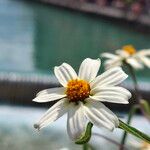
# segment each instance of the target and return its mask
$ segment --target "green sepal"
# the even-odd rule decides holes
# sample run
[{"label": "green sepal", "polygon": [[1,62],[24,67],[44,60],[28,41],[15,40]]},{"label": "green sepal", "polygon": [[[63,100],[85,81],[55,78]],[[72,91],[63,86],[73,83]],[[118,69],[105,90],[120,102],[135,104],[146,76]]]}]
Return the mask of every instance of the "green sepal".
[{"label": "green sepal", "polygon": [[89,139],[90,141],[92,130],[93,125],[90,121],[87,125],[85,133],[83,135],[82,134],[80,138],[75,141],[76,144],[83,144],[88,143]]}]

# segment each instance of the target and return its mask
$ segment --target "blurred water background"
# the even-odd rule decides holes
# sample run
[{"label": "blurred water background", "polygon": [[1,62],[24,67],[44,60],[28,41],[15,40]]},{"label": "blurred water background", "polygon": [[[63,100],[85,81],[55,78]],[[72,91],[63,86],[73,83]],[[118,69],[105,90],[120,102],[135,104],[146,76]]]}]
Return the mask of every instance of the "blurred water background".
[{"label": "blurred water background", "polygon": [[[26,73],[30,73],[41,72],[48,73],[53,70],[53,67],[60,64],[65,61],[73,65],[77,69],[82,60],[87,57],[97,58],[101,52],[108,51],[114,52],[113,50],[117,49],[127,44],[133,44],[137,49],[150,48],[150,32],[144,31],[140,28],[138,28],[138,24],[129,23],[122,21],[118,21],[99,16],[87,14],[82,13],[74,11],[70,11],[62,8],[43,4],[26,1],[18,0],[1,0],[0,3],[0,71],[13,71]],[[145,78],[150,76],[150,71],[145,69],[144,74],[141,72],[138,73],[139,76]]]}]

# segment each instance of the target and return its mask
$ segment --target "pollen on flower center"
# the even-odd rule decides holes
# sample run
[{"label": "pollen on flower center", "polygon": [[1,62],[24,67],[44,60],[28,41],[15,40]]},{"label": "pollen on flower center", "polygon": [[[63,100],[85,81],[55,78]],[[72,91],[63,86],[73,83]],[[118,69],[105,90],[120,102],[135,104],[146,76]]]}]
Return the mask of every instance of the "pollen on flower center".
[{"label": "pollen on flower center", "polygon": [[136,49],[131,45],[125,45],[127,46],[124,46],[121,48],[129,54],[132,55],[136,53]]},{"label": "pollen on flower center", "polygon": [[90,87],[89,83],[83,80],[82,80],[74,79],[76,80],[72,80],[68,82],[67,87],[66,94],[69,100],[69,101],[73,102],[82,101],[86,98],[89,97],[90,93]]}]

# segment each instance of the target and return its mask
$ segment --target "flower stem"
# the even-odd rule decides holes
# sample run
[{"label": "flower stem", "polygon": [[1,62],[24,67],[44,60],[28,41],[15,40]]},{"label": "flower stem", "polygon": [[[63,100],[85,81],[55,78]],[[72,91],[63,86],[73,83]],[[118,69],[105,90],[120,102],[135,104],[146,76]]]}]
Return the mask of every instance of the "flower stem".
[{"label": "flower stem", "polygon": [[[138,107],[139,108],[140,108],[141,111],[146,118],[148,118],[149,121],[149,115],[148,117],[143,108],[143,104],[142,106],[141,101],[142,97],[139,91],[139,87],[137,81],[134,70],[131,65],[125,62],[124,61],[125,67],[126,65],[129,71],[130,72],[134,87],[136,96],[136,103],[137,101],[138,105],[132,105],[128,116],[127,123],[127,124],[131,124],[130,123],[134,114]],[[125,131],[122,138],[121,143],[121,145],[124,145],[126,140],[127,134],[127,132]],[[123,150],[123,147],[120,147],[120,150]]]},{"label": "flower stem", "polygon": [[83,144],[83,150],[94,150],[88,143],[84,143],[86,144]]},{"label": "flower stem", "polygon": [[130,65],[126,63],[126,67],[127,66],[129,71],[131,75],[132,80],[134,85],[135,92],[137,101],[140,102],[141,97],[142,98],[139,91],[139,88],[136,77],[134,70],[131,65]]},{"label": "flower stem", "polygon": [[142,101],[142,97],[140,93],[138,84],[134,70],[131,65],[125,62],[124,63],[128,68],[129,71],[131,75],[131,77],[133,81],[135,92],[136,96],[135,94],[136,98],[138,105],[139,103],[140,109],[142,113],[147,119],[149,122],[150,120],[150,116],[146,113],[144,108],[143,105]]},{"label": "flower stem", "polygon": [[88,150],[88,146],[86,142],[84,145],[83,143],[83,150]]},{"label": "flower stem", "polygon": [[120,128],[133,135],[149,143],[150,143],[150,137],[142,132],[131,126],[130,126],[127,124],[120,120],[119,121],[119,128]]},{"label": "flower stem", "polygon": [[[130,110],[130,111],[128,115],[127,124],[130,124],[133,114],[134,115],[136,111],[139,107],[139,105],[133,105],[131,109]],[[121,142],[120,150],[123,150],[125,148],[121,145],[124,145],[126,140],[127,134],[127,133],[128,132],[124,131]]]}]

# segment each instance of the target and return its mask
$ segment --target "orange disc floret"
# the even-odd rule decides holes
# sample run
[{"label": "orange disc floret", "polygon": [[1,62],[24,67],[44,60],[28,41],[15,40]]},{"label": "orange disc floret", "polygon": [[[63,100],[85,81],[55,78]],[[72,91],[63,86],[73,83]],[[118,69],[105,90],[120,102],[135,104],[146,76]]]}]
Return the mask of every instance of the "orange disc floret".
[{"label": "orange disc floret", "polygon": [[75,79],[76,80],[72,80],[68,82],[67,87],[66,93],[67,97],[69,100],[69,101],[73,102],[82,101],[87,98],[89,97],[90,93],[90,87],[89,83],[83,80]]},{"label": "orange disc floret", "polygon": [[132,55],[136,53],[136,48],[135,50],[134,46],[130,45],[125,45],[127,46],[124,46],[121,48],[129,54]]}]

